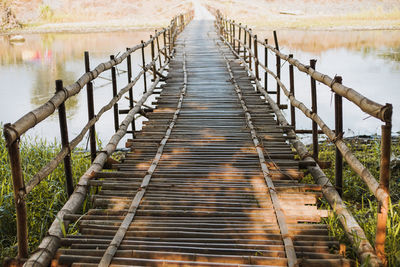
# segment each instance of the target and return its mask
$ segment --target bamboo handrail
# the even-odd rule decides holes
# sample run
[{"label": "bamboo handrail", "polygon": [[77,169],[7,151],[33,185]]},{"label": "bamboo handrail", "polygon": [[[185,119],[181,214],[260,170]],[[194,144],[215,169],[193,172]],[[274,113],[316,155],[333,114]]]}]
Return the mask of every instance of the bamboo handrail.
[{"label": "bamboo handrail", "polygon": [[[337,191],[317,164],[316,167],[307,167],[317,183],[323,186],[323,193],[334,211],[338,214],[347,236],[357,248],[357,252],[362,262],[368,262],[372,266],[381,266],[382,262],[377,256],[376,252],[368,241],[364,232],[347,208]],[[350,166],[364,181],[382,206],[385,211],[387,209],[390,195],[382,188],[381,188],[376,180],[369,171],[358,160],[352,153],[341,138],[337,138],[333,132],[322,120],[317,114],[313,113],[302,103],[295,98],[287,89],[277,76],[260,62],[259,65],[277,81],[292,104],[294,106],[298,108],[308,117],[317,123],[330,140],[337,146]],[[247,64],[233,48],[226,38],[221,33],[220,37],[230,49],[235,56],[241,61],[250,75],[255,81],[257,89],[262,93],[271,106],[281,125],[289,126],[279,107],[272,99],[254,75]],[[307,148],[297,137],[294,130],[290,129],[287,133],[290,137],[290,141],[303,160],[315,161],[309,154]],[[250,56],[254,57],[254,60],[258,61],[251,50],[241,42],[234,38],[234,39],[243,45],[248,51]],[[355,240],[354,234],[355,232],[360,240]],[[216,24],[217,28],[221,28],[219,24]],[[386,222],[386,217],[381,220]],[[387,105],[391,110],[391,104]]]},{"label": "bamboo handrail", "polygon": [[[334,78],[333,79],[327,75],[319,72],[307,65],[303,64],[298,60],[294,58],[290,58],[288,55],[284,54],[275,48],[260,40],[257,40],[258,43],[265,46],[282,59],[297,67],[296,68],[300,71],[305,73],[309,75],[316,80],[324,84],[332,89],[336,93],[344,97],[358,106],[361,110],[370,115],[374,117],[379,119],[384,122],[391,122],[392,111],[392,107],[388,104],[384,105],[378,103],[366,97],[359,93],[355,90],[351,88],[336,82]],[[246,32],[253,38],[255,36],[247,27],[237,23],[232,23],[236,26],[242,28]],[[221,16],[219,18],[225,21],[229,21]]]},{"label": "bamboo handrail", "polygon": [[[125,118],[120,125],[119,129],[111,138],[109,142],[103,150],[98,154],[90,167],[81,177],[73,193],[60,211],[58,212],[56,217],[48,231],[48,235],[44,238],[36,251],[23,266],[47,266],[53,257],[60,244],[60,240],[63,236],[61,224],[64,224],[64,227],[68,225],[68,221],[63,220],[65,214],[74,214],[82,204],[86,196],[88,184],[88,182],[93,176],[95,172],[101,171],[108,158],[116,149],[119,142],[126,133],[135,116],[140,110],[149,96],[151,96],[157,85],[160,81],[160,77],[157,77],[152,85],[137,103],[134,108],[130,110]],[[144,74],[155,62],[158,58],[158,54],[153,58],[152,62],[146,65],[146,70],[142,70],[130,84],[121,89],[117,96],[113,98],[110,102],[99,111],[99,114],[108,110],[139,80],[140,76]],[[79,138],[84,136],[84,131],[87,132],[91,125],[95,123],[98,119],[97,116],[88,122],[82,131],[72,142],[76,145],[80,142]],[[163,72],[169,63],[169,58],[159,71],[159,72]],[[173,35],[179,33],[178,27],[173,31]]]}]

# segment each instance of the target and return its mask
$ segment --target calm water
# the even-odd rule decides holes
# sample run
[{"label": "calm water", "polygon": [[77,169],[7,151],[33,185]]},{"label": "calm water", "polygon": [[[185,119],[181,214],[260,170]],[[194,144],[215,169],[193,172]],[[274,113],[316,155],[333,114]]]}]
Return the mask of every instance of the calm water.
[{"label": "calm water", "polygon": [[[11,44],[7,37],[0,37],[0,102],[0,119],[2,123],[13,122],[32,109],[44,103],[54,92],[54,81],[62,78],[65,84],[73,83],[84,71],[83,53],[86,49],[91,53],[91,67],[108,60],[110,54],[115,54],[139,43],[141,39],[146,40],[151,33],[147,31],[138,31],[134,32],[124,32],[81,34],[33,34],[24,36],[26,41],[20,44]],[[342,76],[344,84],[353,88],[370,98],[380,103],[390,102],[394,105],[394,118],[393,132],[400,131],[400,91],[400,31],[358,31],[336,32],[279,31],[278,35],[282,52],[293,53],[296,58],[307,64],[311,58],[317,59],[317,69],[333,77],[336,74]],[[344,105],[344,127],[347,135],[380,133],[378,119],[370,118],[345,100]],[[86,92],[82,93],[67,102],[68,123],[71,138],[78,133],[87,120]],[[323,85],[318,85],[319,112],[328,125],[333,126],[333,104],[330,89]],[[111,76],[108,72],[101,75],[104,79],[97,79],[95,86],[95,97],[96,113],[112,96],[111,86],[107,79]],[[30,131],[29,135],[46,137],[49,141],[59,137],[58,118],[56,114]],[[296,96],[309,106],[310,100],[310,79],[303,73],[295,72],[296,84]],[[108,111],[96,127],[99,136],[105,143],[113,133],[112,111]],[[311,128],[311,123],[297,111],[298,128]],[[118,81],[119,88],[126,84],[126,75],[121,72],[126,69],[125,65],[118,67],[121,71]],[[141,61],[140,54],[136,52],[133,56],[133,69],[137,72]],[[287,84],[288,76],[288,64],[284,64],[282,72],[283,81]],[[135,99],[139,99],[143,90],[141,80],[135,90]],[[271,33],[259,31],[259,36],[267,37],[272,41]],[[269,66],[274,69],[275,59],[271,53],[269,59]],[[120,108],[128,107],[128,100],[121,100]],[[275,84],[270,77],[269,88],[275,88]],[[258,53],[263,56],[263,50]],[[151,58],[147,54],[147,61]]]}]

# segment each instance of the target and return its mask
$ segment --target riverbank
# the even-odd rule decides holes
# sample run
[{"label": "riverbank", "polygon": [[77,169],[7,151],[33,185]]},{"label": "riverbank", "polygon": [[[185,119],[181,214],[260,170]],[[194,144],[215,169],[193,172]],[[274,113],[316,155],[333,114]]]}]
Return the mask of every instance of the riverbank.
[{"label": "riverbank", "polygon": [[353,30],[400,30],[400,3],[396,0],[360,0],[356,1],[340,0],[331,1],[325,0],[302,1],[298,0],[293,1],[287,0],[256,1],[234,0],[197,0],[185,1],[171,0],[159,2],[156,8],[151,0],[139,0],[134,3],[130,1],[118,0],[111,6],[104,0],[93,1],[87,0],[84,6],[79,1],[67,0],[56,1],[25,0],[11,0],[0,5],[1,16],[0,35],[11,35],[35,33],[74,33],[126,31],[138,29],[163,27],[168,24],[170,19],[176,14],[193,8],[199,4],[215,9],[219,9],[223,14],[256,30],[279,30],[292,29],[317,31],[324,30],[334,31]]}]

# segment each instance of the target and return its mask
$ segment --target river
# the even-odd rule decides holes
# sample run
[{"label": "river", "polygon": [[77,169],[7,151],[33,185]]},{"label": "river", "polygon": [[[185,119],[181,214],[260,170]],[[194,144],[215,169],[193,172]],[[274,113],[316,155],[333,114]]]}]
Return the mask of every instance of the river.
[{"label": "river", "polygon": [[[26,113],[44,103],[54,92],[54,81],[61,78],[65,84],[73,83],[84,71],[83,54],[87,49],[90,53],[92,67],[109,59],[110,54],[116,55],[127,47],[133,46],[148,38],[151,32],[146,30],[129,32],[88,33],[82,34],[25,34],[25,42],[12,44],[7,36],[0,37],[0,102],[0,123],[13,122]],[[394,107],[393,122],[393,132],[400,131],[400,91],[400,31],[316,31],[282,30],[277,32],[281,50],[285,53],[291,53],[302,62],[308,64],[310,59],[317,59],[317,70],[332,76],[339,75],[343,76],[343,83],[373,100],[383,104],[392,103]],[[352,104],[344,100],[344,125],[345,135],[379,134],[381,124],[377,119],[369,117]],[[86,92],[80,94],[67,101],[68,126],[71,138],[78,133],[87,120]],[[318,110],[324,120],[333,128],[333,96],[329,88],[321,84],[317,84],[319,106]],[[58,117],[55,113],[51,118],[41,123],[32,130],[27,135],[41,137],[51,141],[59,138]],[[111,98],[112,90],[109,82],[110,72],[101,75],[104,79],[97,79],[94,86],[96,112]],[[295,71],[296,97],[310,105],[310,79],[303,73]],[[96,127],[99,138],[105,143],[114,132],[112,110],[105,114]],[[297,124],[299,129],[311,129],[311,123],[297,110]],[[126,84],[126,65],[119,66],[118,88]],[[135,74],[140,70],[141,54],[136,52],[133,56],[133,67]],[[260,39],[266,37],[273,43],[271,31],[256,31]],[[288,85],[288,64],[283,62],[282,80]],[[141,80],[135,90],[135,99],[139,99],[143,89]],[[269,67],[274,70],[275,57],[269,53]],[[269,78],[269,88],[274,89],[276,83]],[[128,101],[124,99],[119,107],[128,107]],[[259,55],[263,58],[263,51],[260,47]],[[149,51],[146,52],[147,60],[150,60]],[[141,127],[141,121],[137,121],[137,126]]]}]

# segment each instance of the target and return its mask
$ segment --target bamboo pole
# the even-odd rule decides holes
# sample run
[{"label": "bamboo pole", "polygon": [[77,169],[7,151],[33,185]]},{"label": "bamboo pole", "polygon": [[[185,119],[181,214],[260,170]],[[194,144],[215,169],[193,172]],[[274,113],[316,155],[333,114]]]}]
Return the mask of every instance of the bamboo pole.
[{"label": "bamboo pole", "polygon": [[[294,69],[292,64],[290,64],[289,67],[289,72],[290,90],[290,94],[295,97],[294,77]],[[291,125],[295,131],[296,128],[296,124],[295,111],[295,107],[291,104],[290,103],[291,121]],[[293,58],[293,56],[291,53],[288,57]]]},{"label": "bamboo pole", "polygon": [[[66,114],[65,105],[63,102],[58,108],[60,130],[62,147],[63,149],[67,149],[68,151],[67,155],[65,155],[64,160],[64,169],[66,182],[66,186],[68,197],[72,194],[74,189],[72,172],[71,163],[71,159],[69,145],[68,131]],[[56,92],[63,90],[63,84],[62,80],[56,80],[55,85],[56,83]]]},{"label": "bamboo pole", "polygon": [[256,77],[259,81],[260,80],[259,73],[259,63],[258,54],[257,39],[257,35],[254,35],[254,47],[255,63],[255,71]]},{"label": "bamboo pole", "polygon": [[[25,186],[21,164],[19,144],[19,139],[7,146],[11,167],[11,173],[13,181],[14,200],[14,204],[16,209],[17,231],[18,253],[17,257],[20,259],[28,257],[28,241],[27,218],[27,212],[25,200],[23,196],[25,190]],[[13,127],[9,124],[5,124],[4,129],[11,127]],[[4,135],[8,134],[4,130]]]},{"label": "bamboo pole", "polygon": [[[317,123],[313,120],[312,121],[312,131],[313,151],[313,157],[318,161],[319,154],[318,133],[318,127]],[[312,113],[317,114],[317,99],[316,82],[314,78],[310,77],[311,83],[311,101],[312,105],[311,110]],[[310,68],[315,69],[316,64],[316,60],[311,58],[310,63]],[[277,79],[280,79],[279,75]]]},{"label": "bamboo pole", "polygon": [[[94,103],[93,86],[92,82],[88,82],[86,86],[87,90],[87,94],[88,114],[88,120],[90,121],[94,116]],[[95,125],[94,125],[90,128],[89,132],[90,150],[91,158],[91,162],[93,162],[96,156],[96,149],[97,151],[96,144],[95,129]],[[90,72],[90,67],[89,52],[85,50],[84,54],[85,64],[85,71],[86,73]]]},{"label": "bamboo pole", "polygon": [[[343,158],[340,152],[336,146],[335,148],[335,185],[339,195],[342,196],[343,192]],[[342,138],[343,132],[343,113],[342,100],[342,96],[339,95],[335,93],[335,130],[336,138]],[[337,75],[336,80],[338,83],[342,83],[342,79],[339,75],[338,77]]]},{"label": "bamboo pole", "polygon": [[[116,72],[115,67],[113,67],[111,68],[112,86],[112,90],[113,98],[117,96],[117,87]],[[117,132],[119,127],[118,107],[118,103],[115,103],[113,107],[114,120],[114,124],[115,132]],[[110,57],[110,60],[114,60],[114,56],[112,54]]]},{"label": "bamboo pole", "polygon": [[[337,214],[340,221],[345,231],[347,236],[353,245],[355,246],[361,262],[367,262],[372,266],[381,266],[381,262],[377,257],[363,230],[349,211],[334,187],[319,166],[317,164],[314,166],[309,166],[307,167],[317,184],[321,185],[324,196],[328,201],[330,205]],[[315,160],[310,156],[306,147],[297,137],[293,130],[289,129],[287,133],[290,136],[289,141],[299,154],[302,159],[308,161],[315,162]],[[286,120],[279,107],[273,100],[258,81],[256,79],[256,85],[269,103],[277,117],[278,120],[282,126],[289,126],[289,124]],[[244,60],[240,59],[245,67],[254,78],[254,76],[246,65]],[[235,53],[224,38],[222,38],[227,46]],[[270,70],[265,68],[270,74],[274,74]],[[276,75],[272,76],[277,79]]]},{"label": "bamboo pole", "polygon": [[[387,194],[389,196],[390,165],[391,145],[391,124],[387,123],[386,125],[382,125],[381,130],[381,150],[380,173],[380,186]],[[387,201],[380,204],[378,208],[377,221],[377,228],[375,242],[375,248],[377,255],[381,260],[386,267],[387,265],[387,261],[385,253],[386,227],[388,212],[390,198],[388,197]]]},{"label": "bamboo pole", "polygon": [[[127,58],[127,76],[128,84],[130,84],[132,80],[132,69],[131,60],[131,56],[130,54]],[[134,98],[133,85],[129,90],[129,105],[130,111],[134,106]],[[135,120],[133,120],[131,126],[132,134],[132,138],[135,138],[135,133],[136,129],[135,124]],[[160,56],[160,52],[159,50],[159,54]],[[127,50],[129,49],[128,47]],[[160,63],[161,65],[161,62]]]}]

